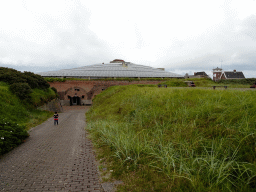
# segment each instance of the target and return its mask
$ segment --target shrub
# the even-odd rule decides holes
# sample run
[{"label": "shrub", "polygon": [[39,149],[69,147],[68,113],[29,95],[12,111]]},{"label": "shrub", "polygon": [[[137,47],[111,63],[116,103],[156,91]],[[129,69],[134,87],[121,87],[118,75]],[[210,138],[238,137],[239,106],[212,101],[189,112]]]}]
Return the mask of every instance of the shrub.
[{"label": "shrub", "polygon": [[34,89],[39,87],[37,80],[37,79],[32,76],[30,76],[26,71],[23,75],[23,77],[31,88]]},{"label": "shrub", "polygon": [[26,72],[25,70],[24,74],[24,78],[28,81],[27,82],[31,87],[32,88],[46,89],[50,87],[49,83],[41,76],[33,73],[31,72]]},{"label": "shrub", "polygon": [[25,129],[25,126],[18,125],[17,123],[13,122],[9,121],[11,120],[0,119],[0,155],[4,154],[23,142],[29,135]]},{"label": "shrub", "polygon": [[18,83],[28,83],[28,84],[32,89],[37,88],[42,89],[46,89],[50,87],[49,83],[41,76],[33,73],[31,72],[25,72],[23,73],[19,71],[12,69],[8,68],[0,67],[0,81],[3,81],[9,84]]},{"label": "shrub", "polygon": [[5,83],[11,84],[17,82],[25,83],[26,81],[27,80],[23,78],[21,73],[16,72],[12,72],[12,69],[11,71],[1,70],[0,71],[0,81],[7,82]]},{"label": "shrub", "polygon": [[14,84],[10,85],[10,91],[15,94],[22,100],[30,99],[30,98],[29,94],[32,93],[32,90],[28,84],[29,83],[12,83]]},{"label": "shrub", "polygon": [[57,95],[57,89],[55,87],[51,87],[51,88]]}]

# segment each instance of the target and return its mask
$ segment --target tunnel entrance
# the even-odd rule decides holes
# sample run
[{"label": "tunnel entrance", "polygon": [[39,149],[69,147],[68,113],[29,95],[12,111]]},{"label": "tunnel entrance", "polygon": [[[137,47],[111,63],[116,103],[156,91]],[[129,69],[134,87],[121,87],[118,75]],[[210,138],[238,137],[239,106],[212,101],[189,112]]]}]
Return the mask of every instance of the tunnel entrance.
[{"label": "tunnel entrance", "polygon": [[73,96],[75,97],[70,97],[70,106],[75,105],[81,105],[81,98],[77,96]]}]

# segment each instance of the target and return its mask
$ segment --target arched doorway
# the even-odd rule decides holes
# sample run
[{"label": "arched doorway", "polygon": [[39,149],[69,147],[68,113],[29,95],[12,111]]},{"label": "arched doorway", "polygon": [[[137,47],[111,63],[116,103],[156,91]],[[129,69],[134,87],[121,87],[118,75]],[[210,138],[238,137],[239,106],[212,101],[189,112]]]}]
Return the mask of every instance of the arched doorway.
[{"label": "arched doorway", "polygon": [[80,97],[75,95],[74,97],[69,97],[70,101],[70,106],[75,105],[81,105],[81,98]]}]

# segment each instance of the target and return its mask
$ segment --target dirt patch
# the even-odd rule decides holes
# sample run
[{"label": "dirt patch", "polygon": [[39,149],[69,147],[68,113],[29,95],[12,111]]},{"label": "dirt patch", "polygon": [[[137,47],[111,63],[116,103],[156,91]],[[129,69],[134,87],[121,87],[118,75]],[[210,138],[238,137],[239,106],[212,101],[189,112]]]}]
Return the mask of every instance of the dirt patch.
[{"label": "dirt patch", "polygon": [[[123,181],[119,180],[115,180],[111,178],[112,170],[108,170],[107,167],[107,165],[103,162],[99,162],[102,160],[97,160],[96,158],[96,163],[97,163],[99,179],[102,187],[104,191],[105,192],[115,192],[118,185],[123,184]],[[94,155],[96,153],[95,149],[94,151]],[[101,167],[101,169],[98,168]]]}]

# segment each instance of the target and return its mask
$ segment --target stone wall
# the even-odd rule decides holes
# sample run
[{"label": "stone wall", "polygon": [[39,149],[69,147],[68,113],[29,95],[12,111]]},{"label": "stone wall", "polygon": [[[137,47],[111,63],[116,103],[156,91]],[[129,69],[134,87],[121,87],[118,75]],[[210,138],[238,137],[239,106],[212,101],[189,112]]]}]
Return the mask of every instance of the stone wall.
[{"label": "stone wall", "polygon": [[58,111],[56,112],[63,112],[61,101],[59,99],[55,99],[47,103],[42,106],[38,107],[38,109],[43,110],[45,110],[54,112]]},{"label": "stone wall", "polygon": [[61,103],[63,105],[69,105],[70,103],[69,104],[70,97],[74,97],[75,96],[81,98],[81,104],[88,105],[92,104],[92,100],[95,96],[96,95],[100,93],[109,87],[117,85],[121,85],[142,84],[157,84],[163,82],[161,81],[101,81],[97,81],[89,80],[91,81],[71,80],[67,80],[64,82],[49,82],[50,86],[56,88],[58,93],[60,97]]}]

